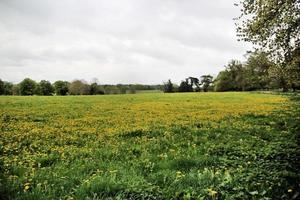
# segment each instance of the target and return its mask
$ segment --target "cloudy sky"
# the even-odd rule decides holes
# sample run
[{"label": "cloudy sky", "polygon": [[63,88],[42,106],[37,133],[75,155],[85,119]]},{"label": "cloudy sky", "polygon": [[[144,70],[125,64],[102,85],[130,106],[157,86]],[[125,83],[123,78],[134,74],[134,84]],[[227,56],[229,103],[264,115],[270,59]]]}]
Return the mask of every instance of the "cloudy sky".
[{"label": "cloudy sky", "polygon": [[42,79],[53,81],[61,79],[66,80],[83,79],[90,81],[94,78],[98,79],[100,83],[139,83],[152,84],[161,83],[171,78],[174,82],[178,82],[186,77],[193,76],[199,77],[204,74],[211,74],[216,75],[230,59],[238,59],[243,60],[245,52],[251,47],[243,42],[237,42],[233,18],[239,15],[239,9],[233,5],[236,0],[216,0],[212,1],[192,0],[41,0],[0,0],[0,78],[7,81],[18,82],[27,77],[38,81]]}]

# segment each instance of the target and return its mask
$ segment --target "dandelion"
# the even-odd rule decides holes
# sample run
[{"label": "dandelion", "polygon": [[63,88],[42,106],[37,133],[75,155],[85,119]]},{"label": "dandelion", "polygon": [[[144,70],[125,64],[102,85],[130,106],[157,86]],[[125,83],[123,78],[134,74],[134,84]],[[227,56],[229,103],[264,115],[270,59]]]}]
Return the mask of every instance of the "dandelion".
[{"label": "dandelion", "polygon": [[185,176],[182,172],[178,171],[176,173],[176,179],[179,179]]},{"label": "dandelion", "polygon": [[209,195],[209,196],[214,197],[215,197],[217,193],[218,192],[210,188],[208,189],[207,190],[207,191]]},{"label": "dandelion", "polygon": [[163,153],[157,156],[161,159],[167,158],[169,156],[165,153]]},{"label": "dandelion", "polygon": [[30,183],[25,183],[24,186],[24,192],[28,191],[30,187]]}]

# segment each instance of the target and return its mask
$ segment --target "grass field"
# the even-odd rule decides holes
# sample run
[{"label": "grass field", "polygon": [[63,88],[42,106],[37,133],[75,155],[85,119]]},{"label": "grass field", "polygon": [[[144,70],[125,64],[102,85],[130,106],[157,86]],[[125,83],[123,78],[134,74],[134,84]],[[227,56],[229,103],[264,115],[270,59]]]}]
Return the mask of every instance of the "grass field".
[{"label": "grass field", "polygon": [[299,166],[300,152],[299,144],[300,118],[300,104],[286,96],[270,94],[248,93],[208,93],[162,94],[154,94],[48,97],[0,97],[1,131],[0,139],[1,171],[0,199],[151,199],[299,199],[300,170]]}]

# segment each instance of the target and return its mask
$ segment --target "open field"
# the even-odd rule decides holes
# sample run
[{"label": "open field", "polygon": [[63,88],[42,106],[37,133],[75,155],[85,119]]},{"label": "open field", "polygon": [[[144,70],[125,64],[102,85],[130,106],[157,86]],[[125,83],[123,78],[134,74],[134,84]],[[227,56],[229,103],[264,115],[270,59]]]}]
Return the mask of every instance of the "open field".
[{"label": "open field", "polygon": [[300,152],[299,144],[300,118],[300,102],[291,100],[286,96],[270,94],[246,93],[207,93],[163,94],[154,94],[48,97],[0,97],[1,131],[0,139],[1,199],[208,199],[288,199],[299,198],[300,170],[299,166]]}]

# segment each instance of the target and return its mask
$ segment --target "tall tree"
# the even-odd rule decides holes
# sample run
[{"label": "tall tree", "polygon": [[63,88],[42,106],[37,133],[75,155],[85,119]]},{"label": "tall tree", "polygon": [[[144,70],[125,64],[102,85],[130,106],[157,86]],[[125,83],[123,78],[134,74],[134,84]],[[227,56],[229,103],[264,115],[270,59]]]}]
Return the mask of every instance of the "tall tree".
[{"label": "tall tree", "polygon": [[270,79],[269,72],[271,68],[275,66],[275,64],[269,60],[266,53],[264,52],[259,51],[255,51],[255,52],[250,53],[244,67],[244,78],[245,90],[264,90],[269,88],[270,86]]},{"label": "tall tree", "polygon": [[190,77],[188,78],[190,82],[190,84],[191,84],[194,89],[195,87],[195,91],[199,92],[200,90],[200,83],[198,78],[194,77]]},{"label": "tall tree", "polygon": [[200,78],[201,82],[200,83],[202,86],[204,92],[207,92],[209,88],[213,81],[213,77],[210,75],[202,75]]},{"label": "tall tree", "polygon": [[174,88],[173,84],[170,79],[165,83],[164,84],[164,92],[166,93],[170,93],[174,92]]},{"label": "tall tree", "polygon": [[243,69],[244,71],[243,66],[241,62],[237,60],[231,60],[227,66],[226,65],[226,70],[230,72],[230,78],[232,82],[231,83],[232,89],[238,91],[243,91],[245,87],[244,74]]},{"label": "tall tree", "polygon": [[181,92],[193,92],[193,88],[191,83],[189,83],[189,79],[188,78],[184,81],[185,80],[181,81],[181,82],[178,88],[178,91]]},{"label": "tall tree", "polygon": [[297,77],[300,77],[300,65],[294,66],[295,55],[300,47],[300,0],[242,0],[237,6],[241,6],[242,14],[237,19],[237,29],[238,35],[242,40],[252,42],[257,49],[261,49],[269,53],[270,57],[277,64],[273,68],[273,79],[277,80],[283,89],[283,91],[287,91],[289,87],[293,87],[298,84]]},{"label": "tall tree", "polygon": [[4,83],[0,78],[0,95],[3,95],[4,93]]}]

